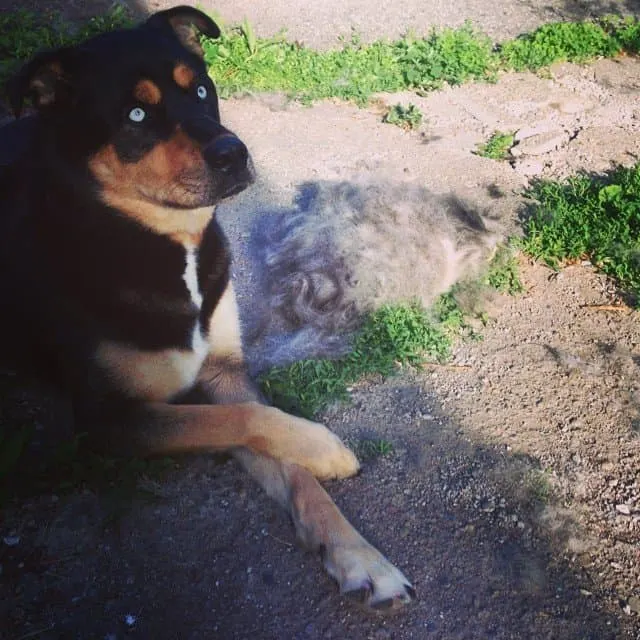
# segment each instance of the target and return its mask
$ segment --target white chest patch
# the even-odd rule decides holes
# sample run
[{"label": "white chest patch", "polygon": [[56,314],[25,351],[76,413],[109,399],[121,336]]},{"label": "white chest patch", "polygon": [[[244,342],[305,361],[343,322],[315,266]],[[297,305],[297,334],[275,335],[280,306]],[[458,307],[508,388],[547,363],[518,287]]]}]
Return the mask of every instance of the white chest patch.
[{"label": "white chest patch", "polygon": [[[197,251],[195,247],[191,246],[185,246],[186,254],[185,258],[186,260],[185,269],[182,277],[189,292],[193,303],[200,309],[203,302],[203,297],[198,284],[197,265]],[[208,343],[202,335],[200,322],[196,321],[193,331],[192,338],[192,350],[197,356],[201,363],[208,351]]]},{"label": "white chest patch", "polygon": [[197,250],[192,246],[185,246],[186,254],[186,261],[185,270],[182,277],[191,296],[193,302],[199,309],[202,306],[203,298],[199,288],[197,272]]}]

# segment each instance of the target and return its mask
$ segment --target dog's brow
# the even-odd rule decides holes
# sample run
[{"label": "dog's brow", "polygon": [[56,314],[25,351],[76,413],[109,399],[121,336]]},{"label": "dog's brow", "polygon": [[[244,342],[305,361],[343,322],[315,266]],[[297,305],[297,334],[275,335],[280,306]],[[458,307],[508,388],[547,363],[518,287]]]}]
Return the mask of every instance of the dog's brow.
[{"label": "dog's brow", "polygon": [[134,89],[134,97],[138,100],[150,104],[159,104],[162,97],[162,92],[158,86],[150,80],[144,78],[137,83]]},{"label": "dog's brow", "polygon": [[188,89],[193,81],[195,76],[195,72],[191,68],[181,62],[180,64],[176,65],[173,71],[173,76],[174,80],[180,87],[184,89]]}]

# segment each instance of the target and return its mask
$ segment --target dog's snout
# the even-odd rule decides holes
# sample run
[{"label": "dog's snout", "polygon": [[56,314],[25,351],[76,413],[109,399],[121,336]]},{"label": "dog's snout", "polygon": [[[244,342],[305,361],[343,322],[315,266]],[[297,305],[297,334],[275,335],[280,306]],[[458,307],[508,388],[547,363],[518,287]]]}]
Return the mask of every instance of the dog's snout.
[{"label": "dog's snout", "polygon": [[217,137],[205,148],[204,152],[205,160],[212,168],[227,172],[241,171],[247,167],[248,157],[248,150],[241,140],[231,133],[226,133]]}]

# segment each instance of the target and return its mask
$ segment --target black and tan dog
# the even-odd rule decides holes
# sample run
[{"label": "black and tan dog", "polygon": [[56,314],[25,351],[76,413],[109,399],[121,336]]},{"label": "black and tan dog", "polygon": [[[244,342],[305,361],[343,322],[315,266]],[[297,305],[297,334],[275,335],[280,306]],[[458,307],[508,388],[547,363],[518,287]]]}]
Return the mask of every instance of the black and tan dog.
[{"label": "black and tan dog", "polygon": [[359,591],[371,607],[395,606],[410,600],[414,593],[406,578],[354,530],[315,479],[348,477],[359,470],[355,456],[324,427],[264,405],[245,372],[237,310],[229,274],[230,259],[226,241],[213,215],[213,205],[247,187],[252,180],[246,146],[221,124],[215,87],[207,76],[198,35],[219,36],[219,29],[206,15],[187,6],[155,14],[139,27],[101,35],[79,46],[38,55],[10,84],[9,95],[17,115],[28,97],[38,113],[18,137],[24,146],[0,172],[0,294],[3,304],[2,360],[61,385],[72,397],[76,421],[97,440],[120,452],[148,455],[192,451],[230,450],[272,497],[289,510],[301,541],[321,553],[326,568],[344,592]]}]

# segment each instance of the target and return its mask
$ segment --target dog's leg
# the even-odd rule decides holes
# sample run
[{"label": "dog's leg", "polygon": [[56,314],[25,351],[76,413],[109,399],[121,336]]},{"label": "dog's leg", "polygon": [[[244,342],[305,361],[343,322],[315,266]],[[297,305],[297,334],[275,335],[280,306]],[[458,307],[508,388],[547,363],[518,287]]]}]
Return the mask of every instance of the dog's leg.
[{"label": "dog's leg", "polygon": [[369,607],[382,610],[396,608],[412,600],[416,595],[408,579],[377,550],[365,540],[347,520],[326,492],[309,472],[297,465],[279,462],[253,453],[245,449],[234,451],[234,456],[269,495],[283,506],[291,516],[298,537],[308,550],[320,553],[325,569],[337,581],[342,593],[353,594]]},{"label": "dog's leg", "polygon": [[358,462],[352,452],[333,434],[321,425],[289,415],[277,409],[250,401],[216,406],[207,404],[172,405],[161,403],[149,403],[132,406],[128,411],[120,411],[111,418],[107,415],[98,420],[90,420],[95,425],[94,436],[97,442],[108,449],[124,454],[143,455],[169,455],[173,453],[219,451],[242,447],[259,454],[299,464],[320,478],[345,478],[357,472]]},{"label": "dog's leg", "polygon": [[[234,456],[271,497],[287,510],[293,521],[298,537],[307,548],[320,553],[325,567],[329,574],[336,579],[342,593],[356,593],[368,606],[381,609],[394,608],[411,600],[416,594],[405,576],[364,539],[346,519],[312,474],[300,466],[263,456],[244,448],[234,450]],[[212,355],[209,362],[206,388],[210,400],[220,403],[259,399],[260,395],[247,375],[244,368],[235,299],[230,285],[214,315],[210,329]],[[302,445],[304,433],[293,436]]]}]

